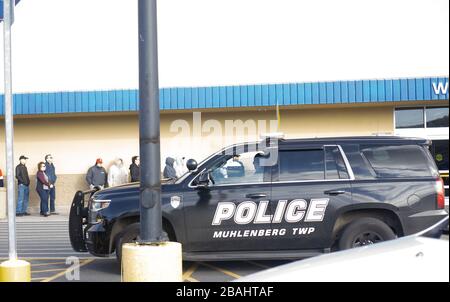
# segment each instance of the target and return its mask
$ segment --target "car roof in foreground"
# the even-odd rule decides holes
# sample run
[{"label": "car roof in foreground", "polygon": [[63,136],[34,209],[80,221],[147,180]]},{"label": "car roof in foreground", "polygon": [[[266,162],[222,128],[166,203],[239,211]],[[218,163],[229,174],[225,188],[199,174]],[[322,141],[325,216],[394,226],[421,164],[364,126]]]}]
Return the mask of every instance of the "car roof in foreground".
[{"label": "car roof in foreground", "polygon": [[323,255],[286,264],[238,279],[237,282],[358,282],[428,281],[449,282],[449,244],[448,239],[434,239],[426,237],[429,232],[448,224],[449,215],[440,221],[419,233],[393,240]]},{"label": "car roof in foreground", "polygon": [[409,236],[394,240],[363,247],[323,255],[299,261],[273,268],[236,280],[238,282],[356,282],[383,282],[406,281],[430,281],[449,282],[449,243],[445,240],[413,236]]}]

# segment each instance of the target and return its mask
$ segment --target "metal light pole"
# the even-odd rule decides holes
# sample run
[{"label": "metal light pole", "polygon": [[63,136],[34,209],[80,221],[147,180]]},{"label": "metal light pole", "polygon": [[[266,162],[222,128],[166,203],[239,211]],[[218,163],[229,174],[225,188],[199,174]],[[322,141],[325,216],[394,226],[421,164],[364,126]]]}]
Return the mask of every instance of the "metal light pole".
[{"label": "metal light pole", "polygon": [[161,194],[160,153],[160,117],[158,71],[157,17],[157,9],[156,0],[138,0],[139,41],[139,114],[141,171],[140,194],[140,235],[137,243],[124,244],[122,248],[122,281],[127,282],[181,282],[183,273],[182,266],[182,247],[180,243],[167,241],[163,236],[162,227]]},{"label": "metal light pole", "polygon": [[14,18],[13,11],[15,2],[12,0],[3,0],[4,30],[4,92],[5,114],[6,150],[7,191],[8,213],[9,250],[9,260],[0,264],[0,282],[31,282],[31,271],[30,264],[25,261],[18,260],[17,257],[15,209],[14,173],[13,164],[13,108],[12,103],[13,99],[12,90],[11,36],[11,26]]},{"label": "metal light pole", "polygon": [[4,26],[4,93],[5,115],[6,149],[6,161],[7,183],[8,222],[9,240],[9,259],[13,260],[17,259],[15,217],[15,201],[14,178],[13,155],[13,130],[12,81],[12,72],[11,51],[12,53],[11,40],[12,10],[14,9],[14,5],[11,0],[6,0],[4,3],[4,21],[3,19]]},{"label": "metal light pole", "polygon": [[138,4],[139,34],[139,116],[141,172],[140,193],[140,243],[146,243],[159,242],[163,241],[162,232],[161,195],[160,154],[160,118],[159,95],[158,64],[157,19],[157,7],[156,0],[139,0]]}]

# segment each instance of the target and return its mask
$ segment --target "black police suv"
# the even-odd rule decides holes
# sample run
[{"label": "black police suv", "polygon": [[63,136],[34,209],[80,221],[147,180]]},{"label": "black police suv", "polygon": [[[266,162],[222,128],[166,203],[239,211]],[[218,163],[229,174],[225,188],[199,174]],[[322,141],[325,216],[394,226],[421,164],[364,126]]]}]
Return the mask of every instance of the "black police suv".
[{"label": "black police suv", "polygon": [[[422,139],[391,137],[349,137],[343,138],[297,139],[268,139],[258,143],[249,143],[228,147],[214,154],[199,164],[192,160],[188,162],[189,172],[177,180],[162,184],[162,203],[163,227],[170,240],[182,243],[185,260],[206,260],[294,259],[381,242],[421,231],[446,218],[444,188],[435,163],[428,149],[430,141]],[[96,256],[108,256],[115,252],[120,261],[122,244],[135,241],[139,233],[139,183],[135,183],[97,191],[79,192],[75,195],[71,210],[69,226],[72,246],[78,252],[87,251]]]}]

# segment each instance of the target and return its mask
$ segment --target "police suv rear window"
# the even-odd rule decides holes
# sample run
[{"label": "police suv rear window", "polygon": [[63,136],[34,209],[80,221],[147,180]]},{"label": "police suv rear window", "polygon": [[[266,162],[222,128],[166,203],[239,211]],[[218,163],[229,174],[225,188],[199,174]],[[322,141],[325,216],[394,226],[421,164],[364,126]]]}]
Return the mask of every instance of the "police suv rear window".
[{"label": "police suv rear window", "polygon": [[365,146],[361,146],[361,152],[368,161],[378,177],[386,178],[415,177],[424,177],[433,176],[423,147],[416,145],[400,145],[396,146],[374,145],[367,145]]}]

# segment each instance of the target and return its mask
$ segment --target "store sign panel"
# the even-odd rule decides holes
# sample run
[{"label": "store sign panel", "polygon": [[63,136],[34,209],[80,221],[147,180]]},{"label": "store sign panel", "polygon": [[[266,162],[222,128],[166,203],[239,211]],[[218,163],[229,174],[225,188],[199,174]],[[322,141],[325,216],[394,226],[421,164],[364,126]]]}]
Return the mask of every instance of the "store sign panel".
[{"label": "store sign panel", "polygon": [[438,82],[434,82],[432,83],[433,89],[433,93],[434,91],[435,95],[447,95],[448,93],[449,84],[448,81],[440,81]]}]

